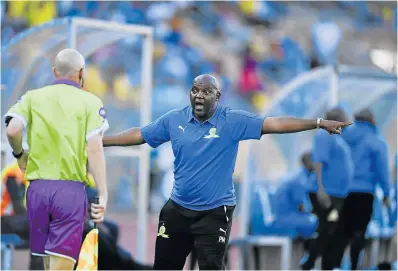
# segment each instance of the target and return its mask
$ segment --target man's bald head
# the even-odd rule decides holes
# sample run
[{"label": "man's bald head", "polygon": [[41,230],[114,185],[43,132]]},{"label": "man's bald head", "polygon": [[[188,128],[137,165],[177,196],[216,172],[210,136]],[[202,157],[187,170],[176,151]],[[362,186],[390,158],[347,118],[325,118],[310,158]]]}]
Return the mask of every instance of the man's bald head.
[{"label": "man's bald head", "polygon": [[215,88],[219,91],[220,91],[220,88],[218,80],[213,76],[208,74],[203,74],[198,76],[194,79],[193,84],[195,86],[211,86]]},{"label": "man's bald head", "polygon": [[195,115],[200,121],[204,121],[209,119],[212,116],[216,109],[217,104],[221,96],[219,82],[215,77],[208,74],[203,74],[198,76],[193,80],[192,87],[190,94],[190,99],[192,108]]},{"label": "man's bald head", "polygon": [[79,72],[83,73],[82,72],[85,66],[85,60],[81,53],[80,53],[76,50],[67,48],[63,50],[58,53],[55,59],[54,66],[54,73],[56,77],[76,77],[79,73]]}]

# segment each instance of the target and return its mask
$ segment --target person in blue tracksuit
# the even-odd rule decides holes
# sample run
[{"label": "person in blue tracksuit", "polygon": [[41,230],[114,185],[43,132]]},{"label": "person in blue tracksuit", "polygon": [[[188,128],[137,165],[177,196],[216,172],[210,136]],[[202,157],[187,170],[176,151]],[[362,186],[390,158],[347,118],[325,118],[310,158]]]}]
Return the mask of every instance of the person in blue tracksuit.
[{"label": "person in blue tracksuit", "polygon": [[[308,197],[308,187],[314,183],[316,177],[312,165],[310,152],[302,154],[301,159],[301,168],[292,174],[291,173],[284,177],[275,192],[271,198],[272,211],[274,218],[273,227],[294,233],[304,239],[303,245],[306,252],[310,246],[312,233],[314,233],[318,223],[317,217],[310,213],[311,207]],[[256,262],[255,269],[259,269],[260,265],[258,260],[261,256],[258,247],[253,247],[253,251]]]},{"label": "person in blue tracksuit", "polygon": [[[312,146],[312,159],[317,181],[310,186],[309,195],[313,208],[313,212],[318,218],[318,236],[311,245],[308,258],[300,267],[304,270],[309,270],[313,268],[318,257],[322,256],[322,270],[330,270],[339,267],[340,263],[336,262],[336,258],[333,247],[336,240],[343,239],[342,231],[338,230],[342,215],[344,200],[347,195],[349,184],[353,175],[353,163],[350,148],[341,136],[332,137],[326,132],[318,131],[315,135]],[[341,108],[336,108],[326,112],[326,118],[338,121],[346,121],[349,119]]]},{"label": "person in blue tracksuit", "polygon": [[[382,188],[384,195],[383,204],[389,205],[390,181],[390,174],[388,150],[388,146],[385,140],[377,130],[374,115],[369,109],[363,109],[355,115],[355,123],[349,128],[345,130],[343,137],[350,147],[354,163],[354,177],[349,187],[349,194],[345,200],[343,213],[344,219],[344,229],[347,239],[347,243],[350,242],[351,269],[356,270],[358,266],[358,260],[361,250],[366,246],[365,233],[372,216],[376,186],[378,185]],[[340,252],[342,257],[345,249]]]},{"label": "person in blue tracksuit", "polygon": [[309,212],[308,203],[307,187],[310,182],[311,178],[314,178],[314,174],[312,171],[312,166],[310,162],[310,154],[307,153],[302,156],[302,166],[300,170],[292,175],[287,176],[278,187],[273,197],[274,201],[273,207],[275,218],[275,226],[283,228],[291,228],[300,236],[307,239],[314,233],[318,223],[316,217]]}]

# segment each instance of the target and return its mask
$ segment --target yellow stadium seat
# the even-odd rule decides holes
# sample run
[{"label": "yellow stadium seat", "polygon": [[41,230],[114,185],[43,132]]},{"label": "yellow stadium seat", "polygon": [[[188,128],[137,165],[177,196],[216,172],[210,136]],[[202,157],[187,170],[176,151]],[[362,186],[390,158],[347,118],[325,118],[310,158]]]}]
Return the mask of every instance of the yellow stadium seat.
[{"label": "yellow stadium seat", "polygon": [[27,9],[28,9],[28,1],[8,1],[8,8],[7,15],[13,18],[20,18],[25,17]]},{"label": "yellow stadium seat", "polygon": [[114,93],[117,99],[120,101],[124,102],[128,100],[129,98],[129,92],[131,88],[131,86],[125,73],[121,75],[117,76],[115,80],[114,79],[113,87]]},{"label": "yellow stadium seat", "polygon": [[55,1],[29,1],[28,5],[27,18],[28,23],[31,27],[32,26],[40,25],[49,21],[54,20],[57,14],[56,5]]},{"label": "yellow stadium seat", "polygon": [[270,101],[270,99],[267,94],[266,94],[263,92],[256,92],[252,97],[252,103],[256,109],[257,112],[261,112],[267,106]]}]

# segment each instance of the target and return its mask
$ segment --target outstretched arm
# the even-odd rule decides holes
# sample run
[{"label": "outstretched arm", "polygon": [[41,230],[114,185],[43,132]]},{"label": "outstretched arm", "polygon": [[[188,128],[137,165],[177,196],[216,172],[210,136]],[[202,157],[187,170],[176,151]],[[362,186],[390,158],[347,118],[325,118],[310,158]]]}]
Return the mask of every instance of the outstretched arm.
[{"label": "outstretched arm", "polygon": [[127,130],[115,135],[105,136],[103,138],[103,145],[104,147],[117,146],[127,146],[140,145],[146,143],[141,133],[141,128],[139,128],[135,127]]},{"label": "outstretched arm", "polygon": [[[310,130],[317,129],[318,127],[318,121],[316,120],[301,119],[292,117],[270,117],[264,119],[262,127],[262,134],[269,134],[274,133],[278,134],[287,133],[292,133]],[[343,122],[324,120],[319,120],[319,128],[323,129],[327,131],[332,134],[341,134],[341,129],[352,124],[351,122]]]}]

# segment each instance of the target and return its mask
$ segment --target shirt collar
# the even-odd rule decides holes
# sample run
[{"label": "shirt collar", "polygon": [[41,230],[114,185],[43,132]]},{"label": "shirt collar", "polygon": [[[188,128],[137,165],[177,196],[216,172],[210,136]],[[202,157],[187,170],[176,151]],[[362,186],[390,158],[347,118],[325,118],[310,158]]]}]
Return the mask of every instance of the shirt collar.
[{"label": "shirt collar", "polygon": [[[219,104],[217,104],[216,107],[215,113],[211,116],[212,117],[203,123],[208,122],[212,125],[214,126],[216,125],[216,121],[219,110]],[[196,120],[198,122],[199,122],[196,118],[193,113],[192,107],[190,107],[188,114],[188,122],[193,122],[191,121]]]},{"label": "shirt collar", "polygon": [[56,80],[55,80],[53,84],[55,85],[56,84],[64,84],[76,87],[77,88],[81,88],[81,86],[77,83],[71,80],[67,79],[58,79]]}]

